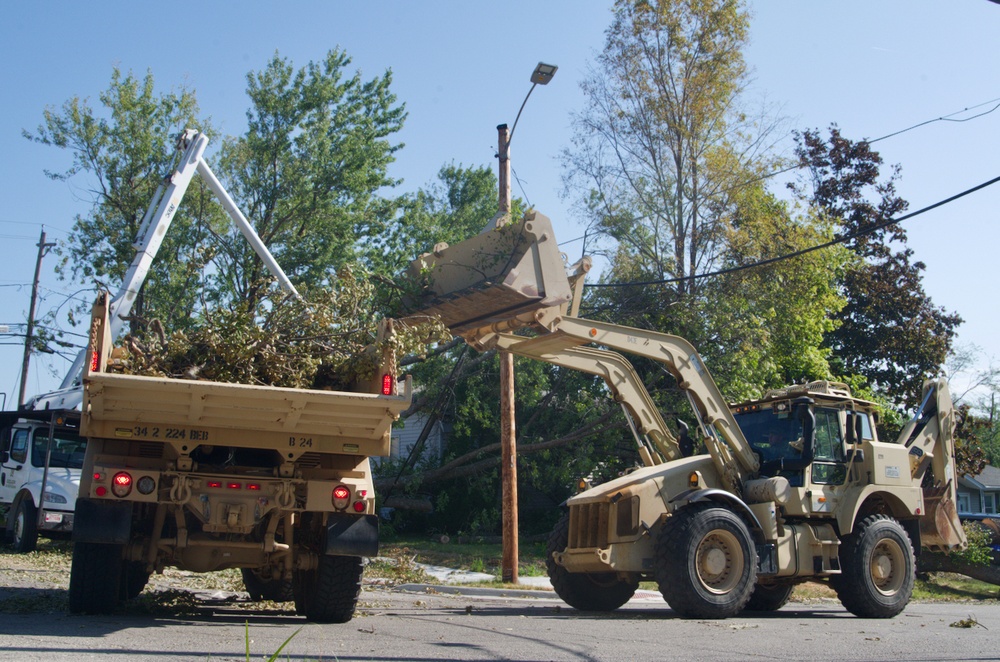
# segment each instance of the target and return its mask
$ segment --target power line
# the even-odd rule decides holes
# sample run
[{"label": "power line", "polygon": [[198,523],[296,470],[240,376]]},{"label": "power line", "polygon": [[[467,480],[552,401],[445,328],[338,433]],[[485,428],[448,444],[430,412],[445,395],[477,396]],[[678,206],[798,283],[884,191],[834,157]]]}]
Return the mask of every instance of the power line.
[{"label": "power line", "polygon": [[898,218],[890,219],[866,229],[843,236],[827,242],[784,255],[759,261],[754,263],[719,270],[702,274],[649,281],[618,283],[600,283],[590,284],[589,287],[618,287],[650,285],[689,281],[732,273],[775,263],[829,247],[871,234],[888,226],[900,223],[947,204],[994,184],[1000,181],[1000,175],[990,180],[916,211]]},{"label": "power line", "polygon": [[[998,97],[939,117],[923,121],[903,129],[898,130],[874,139],[858,141],[862,143],[873,144],[936,122],[948,122],[961,123],[973,120],[990,114],[1000,109],[1000,97]],[[755,178],[734,186],[727,190],[733,190],[775,177],[808,166],[803,163],[798,163]],[[994,104],[990,109],[969,117],[958,119],[953,119],[955,116],[990,104]],[[557,243],[561,246],[582,240],[586,236],[583,236]],[[996,1],[1000,4],[1000,0]]]}]

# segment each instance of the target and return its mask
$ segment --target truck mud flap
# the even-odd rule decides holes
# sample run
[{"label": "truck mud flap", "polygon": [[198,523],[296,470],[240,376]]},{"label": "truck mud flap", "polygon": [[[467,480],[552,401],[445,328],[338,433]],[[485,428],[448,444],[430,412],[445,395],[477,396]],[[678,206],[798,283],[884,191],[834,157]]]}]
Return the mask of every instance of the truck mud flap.
[{"label": "truck mud flap", "polygon": [[76,542],[123,544],[129,542],[132,516],[132,504],[127,502],[99,502],[93,499],[79,498],[76,503],[72,538]]},{"label": "truck mud flap", "polygon": [[378,540],[378,517],[374,515],[359,516],[331,514],[327,526],[327,534],[323,551],[324,555],[341,556],[357,556],[372,557],[377,556],[379,547]]}]

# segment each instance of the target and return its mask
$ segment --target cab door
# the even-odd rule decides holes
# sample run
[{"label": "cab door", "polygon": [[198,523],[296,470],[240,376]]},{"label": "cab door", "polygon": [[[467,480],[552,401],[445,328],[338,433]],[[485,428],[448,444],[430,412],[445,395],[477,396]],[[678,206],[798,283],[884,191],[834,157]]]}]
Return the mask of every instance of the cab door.
[{"label": "cab door", "polygon": [[28,458],[28,452],[30,437],[30,430],[22,427],[15,427],[11,432],[10,443],[5,453],[1,456],[4,461],[0,465],[0,503],[10,504],[13,500],[21,486],[26,482],[30,469]]}]

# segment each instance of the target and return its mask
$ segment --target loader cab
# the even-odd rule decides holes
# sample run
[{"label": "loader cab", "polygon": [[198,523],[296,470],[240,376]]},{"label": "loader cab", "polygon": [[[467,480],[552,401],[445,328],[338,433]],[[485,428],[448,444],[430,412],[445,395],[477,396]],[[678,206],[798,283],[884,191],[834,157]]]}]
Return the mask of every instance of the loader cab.
[{"label": "loader cab", "polygon": [[771,391],[763,399],[732,406],[733,413],[747,440],[760,459],[762,476],[784,476],[792,487],[812,486],[840,486],[847,481],[851,465],[864,461],[863,443],[875,440],[872,415],[867,403],[853,399],[845,385],[826,382],[816,382],[806,385]]}]

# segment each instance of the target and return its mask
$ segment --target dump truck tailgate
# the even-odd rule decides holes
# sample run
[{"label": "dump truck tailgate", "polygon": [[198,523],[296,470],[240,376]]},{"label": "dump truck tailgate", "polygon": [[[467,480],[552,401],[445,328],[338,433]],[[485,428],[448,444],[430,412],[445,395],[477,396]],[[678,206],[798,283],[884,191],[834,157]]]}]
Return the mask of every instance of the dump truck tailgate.
[{"label": "dump truck tailgate", "polygon": [[407,378],[403,395],[390,396],[362,393],[297,389],[100,373],[92,373],[85,380],[84,406],[81,429],[84,436],[166,442],[191,448],[200,444],[291,450],[294,455],[303,452],[329,452],[377,456],[388,455],[391,425],[411,403],[411,381]]}]

